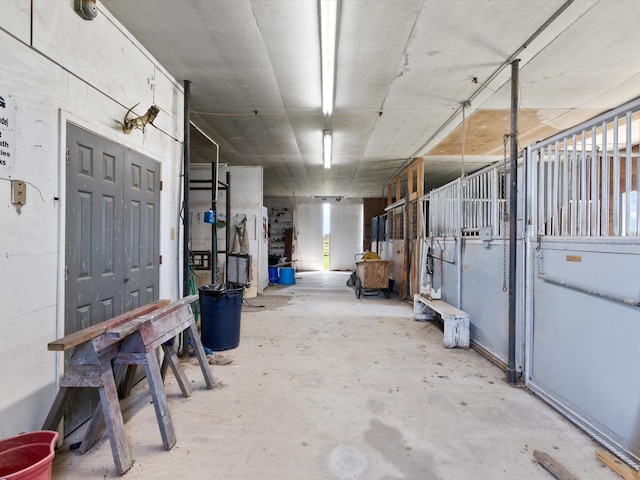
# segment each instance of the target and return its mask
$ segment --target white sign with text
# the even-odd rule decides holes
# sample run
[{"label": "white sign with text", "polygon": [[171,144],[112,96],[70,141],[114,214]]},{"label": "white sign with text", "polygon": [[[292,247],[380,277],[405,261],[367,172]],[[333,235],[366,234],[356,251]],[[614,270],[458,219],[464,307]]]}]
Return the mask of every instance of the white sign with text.
[{"label": "white sign with text", "polygon": [[9,178],[13,177],[15,162],[15,111],[11,96],[0,92],[0,177]]}]

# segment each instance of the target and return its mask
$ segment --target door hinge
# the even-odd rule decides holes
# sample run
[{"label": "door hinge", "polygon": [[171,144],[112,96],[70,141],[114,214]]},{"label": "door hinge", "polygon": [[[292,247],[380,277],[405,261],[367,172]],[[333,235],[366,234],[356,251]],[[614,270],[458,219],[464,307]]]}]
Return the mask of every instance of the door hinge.
[{"label": "door hinge", "polygon": [[70,148],[67,148],[66,151],[66,163],[70,163],[71,157]]},{"label": "door hinge", "polygon": [[159,187],[161,192],[163,189],[163,182],[161,179]]},{"label": "door hinge", "polygon": [[64,270],[65,281],[69,280],[68,279],[68,274],[69,270],[68,266],[65,265]]},{"label": "door hinge", "polygon": [[161,254],[159,257],[159,264],[162,264],[163,258]]}]

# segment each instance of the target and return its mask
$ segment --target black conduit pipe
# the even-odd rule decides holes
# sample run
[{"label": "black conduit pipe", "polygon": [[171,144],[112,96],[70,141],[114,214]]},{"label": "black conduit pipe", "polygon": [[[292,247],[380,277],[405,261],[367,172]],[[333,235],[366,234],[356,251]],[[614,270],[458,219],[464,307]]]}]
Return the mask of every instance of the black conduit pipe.
[{"label": "black conduit pipe", "polygon": [[[190,247],[189,243],[190,233],[190,211],[189,207],[190,189],[190,86],[191,82],[188,80],[184,80],[184,124],[183,161],[183,206],[182,210],[183,216],[183,297],[189,296],[189,279]],[[184,356],[188,351],[188,335],[182,335],[180,351]]]},{"label": "black conduit pipe", "polygon": [[510,240],[509,247],[509,270],[508,343],[508,355],[507,378],[508,383],[515,384],[517,380],[515,362],[516,336],[516,272],[517,250],[517,170],[518,148],[518,115],[519,63],[520,59],[515,59],[511,64],[512,69],[511,84],[511,121],[510,144],[510,190],[509,225],[510,229],[509,236]]},{"label": "black conduit pipe", "polygon": [[189,222],[190,212],[189,206],[190,176],[190,86],[191,82],[188,80],[184,80],[184,128],[183,159],[183,182],[184,186],[183,190],[184,194],[183,203],[183,296],[189,296],[189,250],[190,226]]},{"label": "black conduit pipe", "polygon": [[[226,191],[226,233],[225,256],[225,276],[224,278],[225,282],[228,282],[228,276],[229,254],[232,248],[231,241],[231,175],[230,171],[226,171],[226,184],[227,182]],[[233,227],[235,233],[235,221]]]},{"label": "black conduit pipe", "polygon": [[217,225],[218,219],[218,171],[216,163],[211,163],[211,210],[213,210],[213,225],[211,225],[211,283],[218,283],[218,229]]}]

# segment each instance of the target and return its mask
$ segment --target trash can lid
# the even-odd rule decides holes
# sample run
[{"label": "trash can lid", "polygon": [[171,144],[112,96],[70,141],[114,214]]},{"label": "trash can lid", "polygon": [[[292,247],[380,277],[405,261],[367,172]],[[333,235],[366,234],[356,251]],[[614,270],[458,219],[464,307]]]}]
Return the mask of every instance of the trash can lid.
[{"label": "trash can lid", "polygon": [[228,283],[226,284],[208,284],[198,287],[199,293],[208,296],[220,297],[234,293],[242,293],[245,287],[242,284]]}]

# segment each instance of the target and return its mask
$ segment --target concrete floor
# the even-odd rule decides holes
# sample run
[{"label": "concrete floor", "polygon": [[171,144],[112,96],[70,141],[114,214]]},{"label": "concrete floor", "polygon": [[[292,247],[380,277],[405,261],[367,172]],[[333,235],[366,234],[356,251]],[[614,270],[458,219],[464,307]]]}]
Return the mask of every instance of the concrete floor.
[{"label": "concrete floor", "polygon": [[[142,381],[122,404],[135,464],[125,476],[129,479],[327,479],[553,479],[551,475],[532,459],[534,450],[546,451],[581,479],[619,479],[617,475],[595,460],[596,443],[537,398],[521,388],[506,385],[503,372],[473,350],[443,349],[441,330],[430,323],[413,321],[411,305],[382,295],[355,298],[353,289],[346,286],[348,273],[297,273],[295,286],[270,286],[263,296],[248,301],[265,307],[248,308],[242,312],[242,332],[239,348],[226,352],[236,360],[230,365],[211,368],[222,385],[208,391],[198,366],[192,358],[184,361],[185,370],[195,389],[191,397],[183,398],[171,372],[165,384],[178,443],[171,451],[164,451],[146,383]],[[78,431],[56,453],[52,479],[118,478],[106,435],[84,456],[69,451],[68,444],[78,440]]]}]

